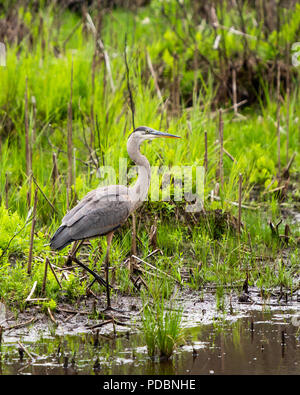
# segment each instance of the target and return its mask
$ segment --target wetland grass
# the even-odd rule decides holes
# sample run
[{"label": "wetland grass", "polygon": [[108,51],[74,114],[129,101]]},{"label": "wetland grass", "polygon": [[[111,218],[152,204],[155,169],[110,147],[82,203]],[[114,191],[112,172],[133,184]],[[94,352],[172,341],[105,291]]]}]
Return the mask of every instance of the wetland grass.
[{"label": "wetland grass", "polygon": [[[136,221],[116,232],[111,258],[115,289],[111,295],[139,295],[148,288],[148,299],[158,300],[163,294],[164,300],[144,309],[144,330],[148,337],[150,355],[159,351],[167,357],[180,338],[179,325],[180,317],[165,309],[176,284],[202,291],[207,286],[218,287],[220,307],[222,289],[229,287],[240,292],[248,272],[250,286],[257,286],[263,291],[281,286],[290,292],[297,286],[295,278],[299,270],[299,225],[288,213],[299,209],[299,90],[297,86],[298,70],[291,68],[287,77],[282,69],[279,75],[265,78],[265,71],[256,76],[259,87],[255,97],[249,93],[247,107],[242,106],[241,87],[249,87],[243,71],[224,61],[221,50],[211,51],[215,41],[214,33],[222,35],[222,45],[227,47],[227,62],[237,49],[243,59],[246,38],[249,52],[255,51],[260,62],[274,62],[274,38],[270,35],[270,45],[259,37],[255,47],[245,31],[241,36],[229,30],[239,16],[232,10],[224,16],[224,28],[203,23],[203,32],[190,25],[196,36],[191,48],[201,47],[201,52],[189,50],[190,36],[166,5],[165,12],[171,23],[153,0],[151,6],[139,9],[136,14],[117,8],[103,16],[100,33],[103,46],[98,48],[95,35],[90,33],[79,15],[66,10],[58,14],[54,7],[45,7],[40,10],[43,27],[33,10],[19,8],[19,16],[29,29],[31,39],[24,37],[22,43],[7,42],[7,67],[0,67],[0,136],[1,140],[0,193],[0,296],[14,309],[24,309],[26,298],[36,280],[36,295],[48,298],[54,310],[63,294],[72,304],[89,294],[87,288],[97,296],[103,295],[103,288],[97,282],[90,286],[92,279],[75,266],[70,275],[62,276],[66,259],[65,252],[51,254],[48,244],[50,236],[59,224],[63,214],[72,204],[70,189],[76,184],[76,194],[79,199],[105,179],[101,163],[116,169],[117,183],[120,157],[127,158],[125,141],[131,125],[148,124],[157,129],[168,130],[182,136],[180,144],[160,146],[144,145],[143,150],[153,166],[183,166],[192,165],[205,167],[204,212],[193,217],[184,211],[184,202],[166,201],[156,202],[148,201],[136,214]],[[89,268],[100,270],[106,245],[102,240],[91,240],[80,255]],[[138,288],[134,284],[138,276],[126,266],[134,254],[159,270],[140,265],[153,274],[139,274],[145,282]],[[290,158],[289,183],[283,202],[277,188],[282,188],[282,179],[277,177],[283,163],[284,145],[286,159]],[[36,209],[34,234],[30,232],[31,179],[41,194]],[[287,28],[291,40],[297,30],[296,18],[300,11],[298,6],[278,37],[285,44]],[[232,78],[233,104],[230,98],[220,100],[220,78]],[[151,321],[160,316],[162,330],[151,339]],[[277,223],[282,219],[277,236],[272,235],[268,221]],[[166,283],[152,280],[159,271],[168,274]],[[289,78],[289,90],[286,95],[278,95],[284,88],[283,77]],[[221,182],[219,195],[209,199],[217,181]],[[290,226],[288,245],[282,243],[286,225]],[[45,287],[45,269],[43,262],[48,261],[47,283]],[[31,249],[30,276],[26,264]],[[285,123],[278,104],[288,115]],[[249,19],[254,34],[259,33],[253,22]],[[150,24],[144,22],[150,11],[152,20]],[[215,145],[216,130],[219,134],[219,145]],[[237,188],[243,174],[243,189]],[[29,106],[28,95],[36,99]],[[146,258],[155,249],[162,251]],[[189,70],[191,64],[199,70]],[[171,184],[171,199],[175,190]],[[175,34],[178,30],[183,40]],[[136,240],[131,240],[132,230]]]}]

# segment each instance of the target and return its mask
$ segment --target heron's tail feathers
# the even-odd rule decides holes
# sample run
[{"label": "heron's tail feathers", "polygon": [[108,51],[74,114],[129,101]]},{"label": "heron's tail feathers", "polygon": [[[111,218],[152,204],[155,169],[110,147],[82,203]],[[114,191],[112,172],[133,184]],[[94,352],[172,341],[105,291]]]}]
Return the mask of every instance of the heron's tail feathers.
[{"label": "heron's tail feathers", "polygon": [[71,237],[69,231],[68,227],[64,226],[60,226],[53,236],[50,241],[50,245],[51,249],[56,250],[61,250],[74,241]]}]

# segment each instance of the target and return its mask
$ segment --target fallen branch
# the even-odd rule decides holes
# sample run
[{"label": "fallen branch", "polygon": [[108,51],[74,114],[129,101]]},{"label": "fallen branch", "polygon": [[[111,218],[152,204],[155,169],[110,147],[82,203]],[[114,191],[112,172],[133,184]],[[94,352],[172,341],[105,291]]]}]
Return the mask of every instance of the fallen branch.
[{"label": "fallen branch", "polygon": [[62,287],[53,268],[51,263],[50,262],[49,260],[48,263],[48,264],[57,282],[60,288],[62,289]]},{"label": "fallen branch", "polygon": [[59,312],[64,312],[72,314],[77,314],[86,315],[91,314],[91,312],[83,311],[72,310],[59,307],[60,308],[55,309]]},{"label": "fallen branch", "polygon": [[48,307],[47,310],[51,320],[53,321],[56,326],[57,324],[57,322],[52,314],[50,307]]},{"label": "fallen branch", "polygon": [[18,324],[10,326],[6,328],[3,328],[8,331],[14,329],[15,329],[29,325],[29,324],[35,322],[33,321],[37,320],[37,317],[32,317],[31,319],[25,322]]},{"label": "fallen branch", "polygon": [[156,267],[148,263],[142,259],[134,255],[132,255],[134,258],[145,264],[151,268],[155,270],[172,279],[178,283],[180,284],[180,282],[176,279],[167,273]]},{"label": "fallen branch", "polygon": [[53,205],[42,190],[38,184],[34,176],[32,174],[32,178],[35,184],[38,188],[45,199],[48,203],[55,213],[57,213],[57,212],[54,206]]}]

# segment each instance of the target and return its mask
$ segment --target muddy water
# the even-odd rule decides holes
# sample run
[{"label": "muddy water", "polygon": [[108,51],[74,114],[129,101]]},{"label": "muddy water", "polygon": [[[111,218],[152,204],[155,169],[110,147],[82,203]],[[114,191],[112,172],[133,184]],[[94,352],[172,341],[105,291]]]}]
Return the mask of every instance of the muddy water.
[{"label": "muddy water", "polygon": [[20,350],[16,339],[8,338],[2,343],[0,373],[5,374],[60,374],[64,375],[81,374],[118,374],[122,375],[139,374],[300,374],[300,329],[297,325],[300,318],[294,311],[273,310],[268,312],[252,311],[234,320],[229,320],[219,316],[214,322],[185,328],[186,343],[177,349],[170,361],[151,360],[148,356],[142,335],[138,333],[131,334],[127,331],[119,332],[116,338],[110,338],[106,335],[96,336],[90,333],[63,336],[55,335],[40,338],[33,343],[22,339],[22,343],[30,353],[33,359]]}]

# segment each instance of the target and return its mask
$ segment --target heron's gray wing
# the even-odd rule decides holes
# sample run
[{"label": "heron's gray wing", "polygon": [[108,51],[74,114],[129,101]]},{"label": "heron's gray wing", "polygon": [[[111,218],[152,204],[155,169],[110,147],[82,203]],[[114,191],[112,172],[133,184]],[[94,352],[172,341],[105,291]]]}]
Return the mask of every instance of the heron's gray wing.
[{"label": "heron's gray wing", "polygon": [[[79,203],[66,214],[62,220],[62,225],[70,226],[74,223],[89,211],[93,210],[97,207],[101,207],[105,200],[109,201],[118,200],[123,200],[128,201],[128,188],[122,185],[112,185],[98,188],[89,192],[85,197],[81,199]],[[105,209],[105,207],[102,208]]]},{"label": "heron's gray wing", "polygon": [[117,191],[110,187],[110,189],[100,188],[89,193],[63,218],[61,227],[56,232],[50,242],[52,248],[57,249],[61,249],[75,240],[79,240],[89,238],[106,234],[120,226],[129,216],[132,205],[130,201],[127,188]]},{"label": "heron's gray wing", "polygon": [[69,230],[69,234],[73,240],[78,240],[106,234],[111,231],[117,228],[126,220],[130,213],[129,201],[100,201],[97,208],[89,207],[83,215],[75,222],[71,221],[71,225],[65,224]]}]

